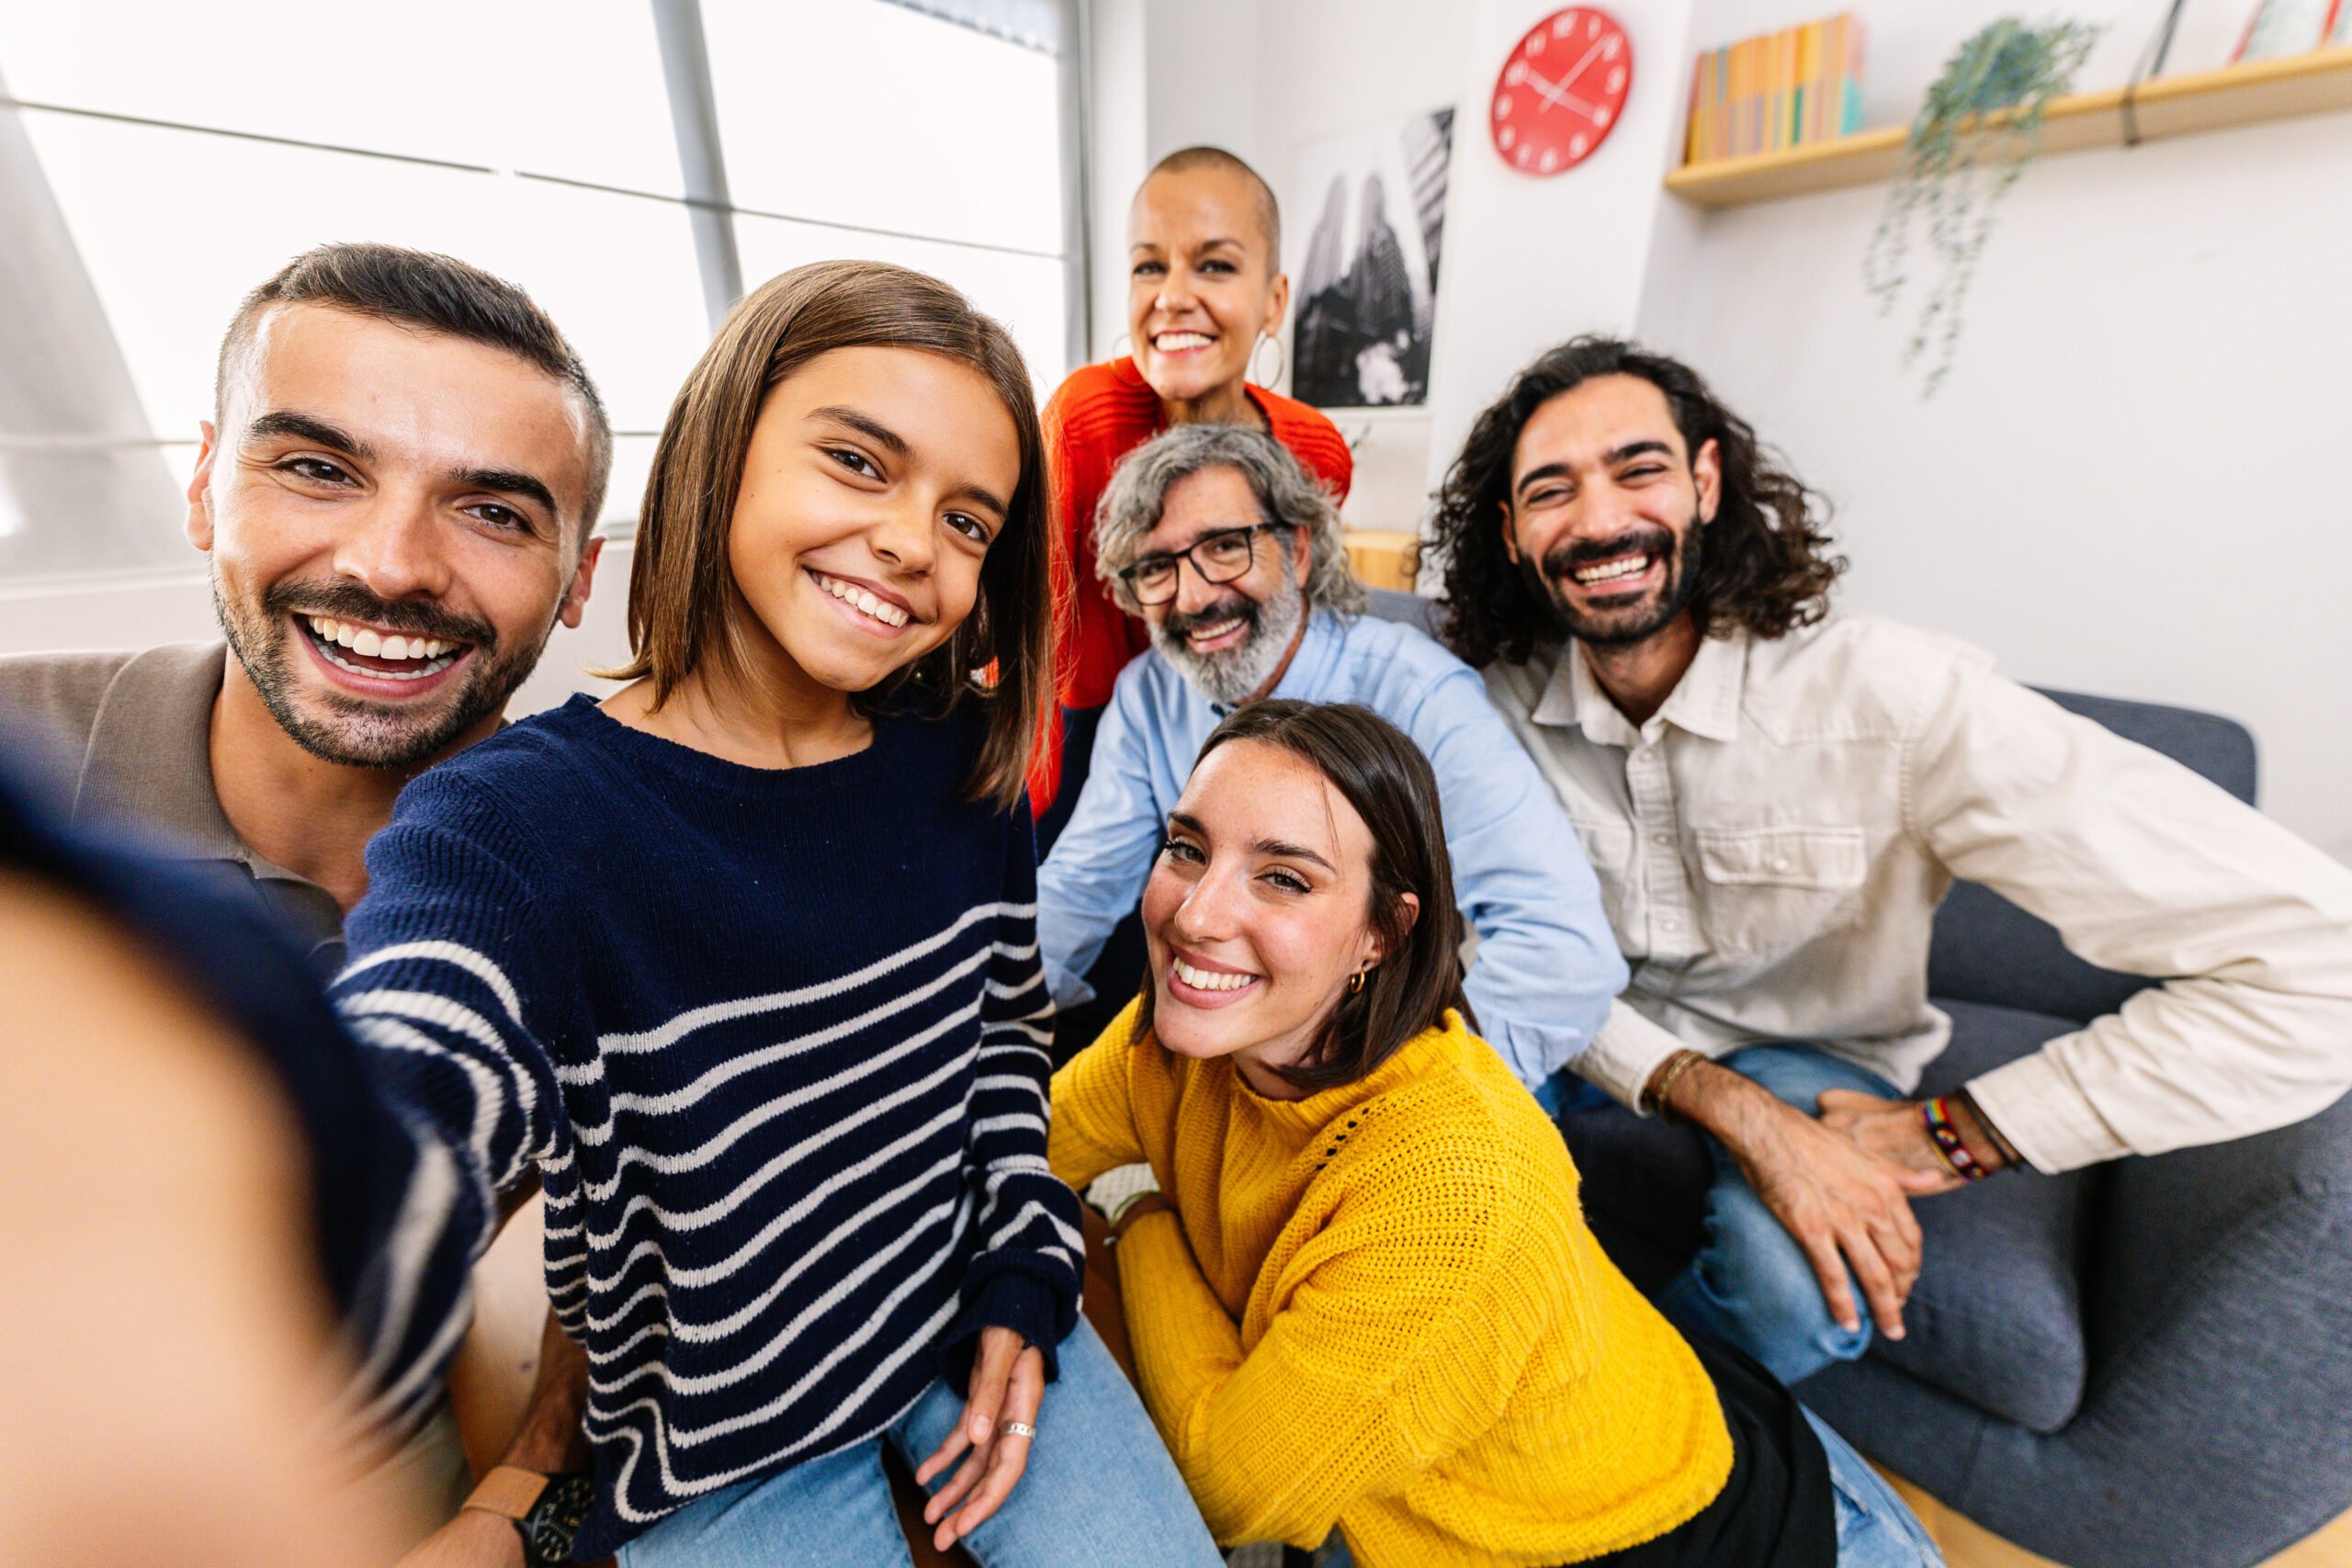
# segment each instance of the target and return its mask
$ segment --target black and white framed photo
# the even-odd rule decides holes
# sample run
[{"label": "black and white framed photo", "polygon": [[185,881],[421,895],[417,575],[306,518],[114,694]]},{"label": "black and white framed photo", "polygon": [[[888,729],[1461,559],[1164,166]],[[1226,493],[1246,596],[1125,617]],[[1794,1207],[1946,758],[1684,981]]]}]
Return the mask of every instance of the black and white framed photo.
[{"label": "black and white framed photo", "polygon": [[1311,141],[1298,154],[1295,189],[1313,220],[1304,229],[1305,256],[1293,269],[1294,355],[1292,395],[1316,407],[1355,408],[1423,404],[1427,396],[1454,115],[1450,107],[1407,116],[1383,126]]}]

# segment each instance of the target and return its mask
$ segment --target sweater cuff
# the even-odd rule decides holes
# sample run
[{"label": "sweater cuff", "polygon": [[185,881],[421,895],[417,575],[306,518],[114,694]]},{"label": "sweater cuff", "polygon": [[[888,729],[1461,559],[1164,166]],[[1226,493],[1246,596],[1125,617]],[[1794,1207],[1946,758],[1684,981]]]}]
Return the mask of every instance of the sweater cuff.
[{"label": "sweater cuff", "polygon": [[975,1290],[939,1343],[936,1359],[940,1375],[951,1387],[967,1393],[980,1331],[989,1326],[1012,1329],[1043,1356],[1046,1381],[1050,1383],[1057,1379],[1057,1345],[1075,1325],[1076,1303],[1064,1303],[1061,1292],[1025,1272],[1009,1269],[992,1273]]}]

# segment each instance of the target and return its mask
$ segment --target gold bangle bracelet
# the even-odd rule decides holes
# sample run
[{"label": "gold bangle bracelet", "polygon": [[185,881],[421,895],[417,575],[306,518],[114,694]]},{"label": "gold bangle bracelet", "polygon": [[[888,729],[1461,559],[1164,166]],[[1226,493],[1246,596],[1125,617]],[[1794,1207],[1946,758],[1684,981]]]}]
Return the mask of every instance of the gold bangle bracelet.
[{"label": "gold bangle bracelet", "polygon": [[1656,1115],[1669,1121],[1682,1120],[1670,1102],[1670,1092],[1680,1077],[1698,1063],[1708,1060],[1702,1054],[1685,1048],[1671,1058],[1650,1095],[1651,1109]]}]

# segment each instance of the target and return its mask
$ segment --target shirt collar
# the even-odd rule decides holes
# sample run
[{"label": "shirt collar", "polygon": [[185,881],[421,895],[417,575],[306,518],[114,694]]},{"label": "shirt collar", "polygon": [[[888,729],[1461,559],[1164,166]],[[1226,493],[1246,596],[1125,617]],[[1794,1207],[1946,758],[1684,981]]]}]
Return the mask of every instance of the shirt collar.
[{"label": "shirt collar", "polygon": [[210,768],[209,739],[213,708],[226,673],[227,646],[218,643],[163,646],[134,656],[110,682],[96,715],[74,805],[76,818],[112,818],[159,829],[187,860],[234,863],[258,882],[271,884],[279,908],[293,913],[314,942],[332,937],[340,927],[341,910],[326,889],[253,852],[236,834],[220,805]]},{"label": "shirt collar", "polygon": [[147,824],[169,833],[193,858],[245,860],[248,852],[221,810],[210,772],[209,734],[213,705],[221,688],[228,654],[225,643],[173,645],[151,649],[131,659],[109,683],[94,719],[74,803],[76,817],[112,815]]},{"label": "shirt collar", "polygon": [[1606,694],[1573,641],[1563,645],[1556,665],[1531,717],[1540,725],[1581,728],[1593,742],[1630,748],[1657,736],[1668,723],[1703,739],[1727,743],[1736,738],[1750,636],[1743,627],[1725,637],[1703,637],[1693,660],[1657,714],[1637,729]]}]

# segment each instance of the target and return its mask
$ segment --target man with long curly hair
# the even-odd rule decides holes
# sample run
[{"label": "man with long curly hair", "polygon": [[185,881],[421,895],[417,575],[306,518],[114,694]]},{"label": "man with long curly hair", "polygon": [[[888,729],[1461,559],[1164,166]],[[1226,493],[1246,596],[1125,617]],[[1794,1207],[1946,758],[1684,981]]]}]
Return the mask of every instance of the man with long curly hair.
[{"label": "man with long curly hair", "polygon": [[[1845,560],[1832,553],[1820,502],[1688,367],[1613,338],[1584,337],[1550,350],[1477,419],[1441,491],[1437,525],[1454,651],[1475,667],[1577,826],[1634,978],[1576,1069],[1628,1108],[1683,1117],[1710,1134],[1715,1167],[1703,1247],[1661,1296],[1669,1316],[1746,1348],[1789,1382],[1864,1349],[1871,1325],[1897,1339],[1922,1250],[1910,1201],[2018,1164],[2047,1172],[2247,1135],[2314,1115],[2352,1085],[2352,873],[2179,766],[1993,673],[1989,656],[1943,637],[1870,617],[1831,615],[1827,594]],[[1950,1038],[1951,1021],[1926,998],[1930,920],[1955,876],[1983,883],[2055,925],[2075,953],[2109,968],[2166,979],[2123,1009],[1923,1103],[1905,1098]]]}]

